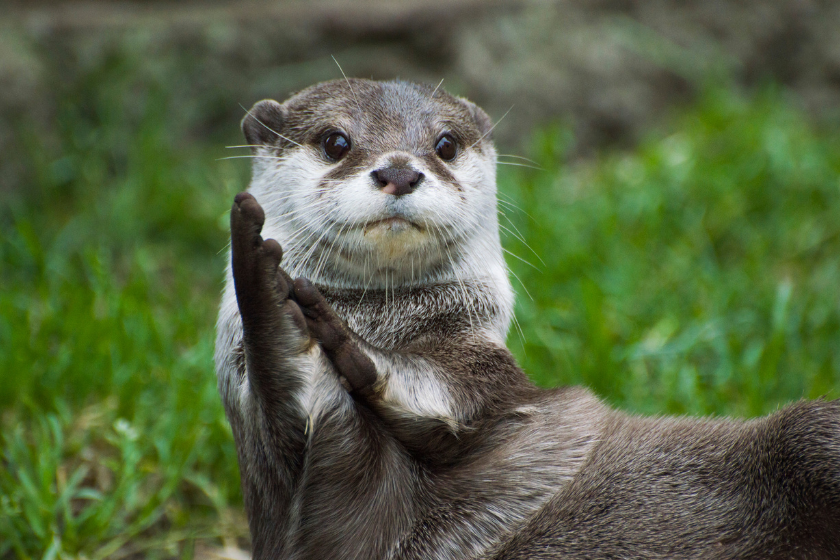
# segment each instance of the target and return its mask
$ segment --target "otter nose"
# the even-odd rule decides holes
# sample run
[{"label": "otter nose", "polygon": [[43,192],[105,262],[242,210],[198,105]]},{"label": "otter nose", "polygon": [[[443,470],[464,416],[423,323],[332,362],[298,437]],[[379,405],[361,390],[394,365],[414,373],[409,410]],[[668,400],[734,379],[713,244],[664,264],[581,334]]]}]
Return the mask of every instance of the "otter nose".
[{"label": "otter nose", "polygon": [[396,196],[400,196],[412,193],[424,177],[423,174],[411,169],[389,167],[373,171],[372,175],[375,180],[384,193]]}]

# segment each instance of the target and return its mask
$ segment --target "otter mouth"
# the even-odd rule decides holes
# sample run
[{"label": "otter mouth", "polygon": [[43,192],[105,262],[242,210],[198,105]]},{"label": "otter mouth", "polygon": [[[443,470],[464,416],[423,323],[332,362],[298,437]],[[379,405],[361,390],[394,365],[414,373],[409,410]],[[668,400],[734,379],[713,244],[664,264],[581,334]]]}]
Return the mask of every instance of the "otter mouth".
[{"label": "otter mouth", "polygon": [[374,232],[381,233],[401,233],[411,231],[423,231],[420,226],[406,219],[399,217],[390,217],[368,223],[363,229],[364,236]]}]

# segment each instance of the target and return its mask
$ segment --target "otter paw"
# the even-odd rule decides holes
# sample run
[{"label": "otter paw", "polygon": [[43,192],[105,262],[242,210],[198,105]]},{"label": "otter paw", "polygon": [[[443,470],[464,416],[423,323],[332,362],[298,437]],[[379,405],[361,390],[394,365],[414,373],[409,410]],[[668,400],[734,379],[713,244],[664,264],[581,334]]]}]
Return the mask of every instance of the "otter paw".
[{"label": "otter paw", "polygon": [[235,198],[231,211],[231,243],[233,276],[237,300],[243,320],[248,320],[250,315],[259,315],[282,304],[291,295],[292,285],[287,274],[279,267],[283,253],[281,246],[273,239],[263,240],[260,234],[265,220],[265,213],[254,197],[247,193],[240,193]]},{"label": "otter paw", "polygon": [[318,340],[339,375],[344,378],[353,392],[364,392],[370,389],[376,380],[376,371],[373,362],[363,351],[350,330],[330,306],[317,288],[306,278],[299,278],[294,281],[294,297],[304,316],[310,335]]}]

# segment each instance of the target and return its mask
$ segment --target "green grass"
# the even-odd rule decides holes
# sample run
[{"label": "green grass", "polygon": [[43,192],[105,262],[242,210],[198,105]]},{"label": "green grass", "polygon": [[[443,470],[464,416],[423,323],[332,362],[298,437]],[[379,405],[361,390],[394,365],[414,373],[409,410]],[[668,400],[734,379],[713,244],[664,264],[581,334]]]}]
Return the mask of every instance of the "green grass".
[{"label": "green grass", "polygon": [[213,333],[227,234],[223,222],[230,199],[247,181],[247,166],[214,161],[224,155],[224,141],[185,141],[185,127],[171,126],[174,108],[163,85],[137,72],[130,61],[119,58],[67,85],[57,83],[58,112],[54,130],[34,130],[24,118],[15,125],[31,172],[0,216],[0,353],[3,463],[0,474],[0,558],[120,557],[140,553],[150,557],[188,555],[194,537],[236,536],[244,531],[230,505],[240,502],[235,451],[215,385],[212,362]]},{"label": "green grass", "polygon": [[505,214],[514,223],[505,246],[535,267],[510,260],[520,281],[517,314],[524,333],[524,344],[511,337],[510,345],[527,371],[541,384],[587,384],[612,403],[646,413],[705,413],[758,415],[796,398],[840,397],[840,133],[817,133],[780,90],[770,89],[748,101],[724,89],[712,89],[692,108],[671,121],[669,133],[654,134],[631,153],[604,156],[588,164],[567,169],[558,165],[568,140],[561,129],[540,134],[534,156],[546,171],[503,177],[503,190],[522,210],[506,205]]},{"label": "green grass", "polygon": [[[220,102],[211,96],[186,110],[166,72],[143,73],[143,62],[127,55],[108,58],[71,81],[56,79],[57,113],[53,130],[36,129],[24,115],[14,124],[28,172],[0,210],[0,423],[0,558],[190,558],[196,544],[244,535],[235,451],[216,390],[212,364],[213,329],[227,241],[226,212],[234,193],[247,185],[247,161],[219,161],[225,144],[239,143],[235,122],[226,137],[202,135],[202,111]],[[748,100],[726,89],[713,89],[630,153],[608,154],[572,167],[564,163],[571,138],[562,127],[538,133],[532,155],[544,170],[501,169],[507,249],[535,266],[510,258],[520,296],[517,311],[524,337],[512,332],[510,344],[525,368],[541,385],[586,384],[612,403],[636,411],[755,415],[799,397],[840,396],[840,132],[816,130],[781,91],[770,89]]]}]

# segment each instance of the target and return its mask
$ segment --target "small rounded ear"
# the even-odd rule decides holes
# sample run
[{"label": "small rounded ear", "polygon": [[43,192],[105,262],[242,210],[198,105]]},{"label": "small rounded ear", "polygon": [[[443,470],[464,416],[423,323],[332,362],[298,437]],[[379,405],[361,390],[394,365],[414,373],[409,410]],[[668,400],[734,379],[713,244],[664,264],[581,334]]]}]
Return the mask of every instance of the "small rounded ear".
[{"label": "small rounded ear", "polygon": [[285,120],[282,106],[277,101],[266,99],[256,103],[242,120],[241,127],[248,144],[253,146],[268,145],[277,145]]},{"label": "small rounded ear", "polygon": [[473,103],[463,98],[458,99],[466,106],[477,126],[483,139],[492,140],[491,132],[493,125],[492,121],[485,111]]}]

